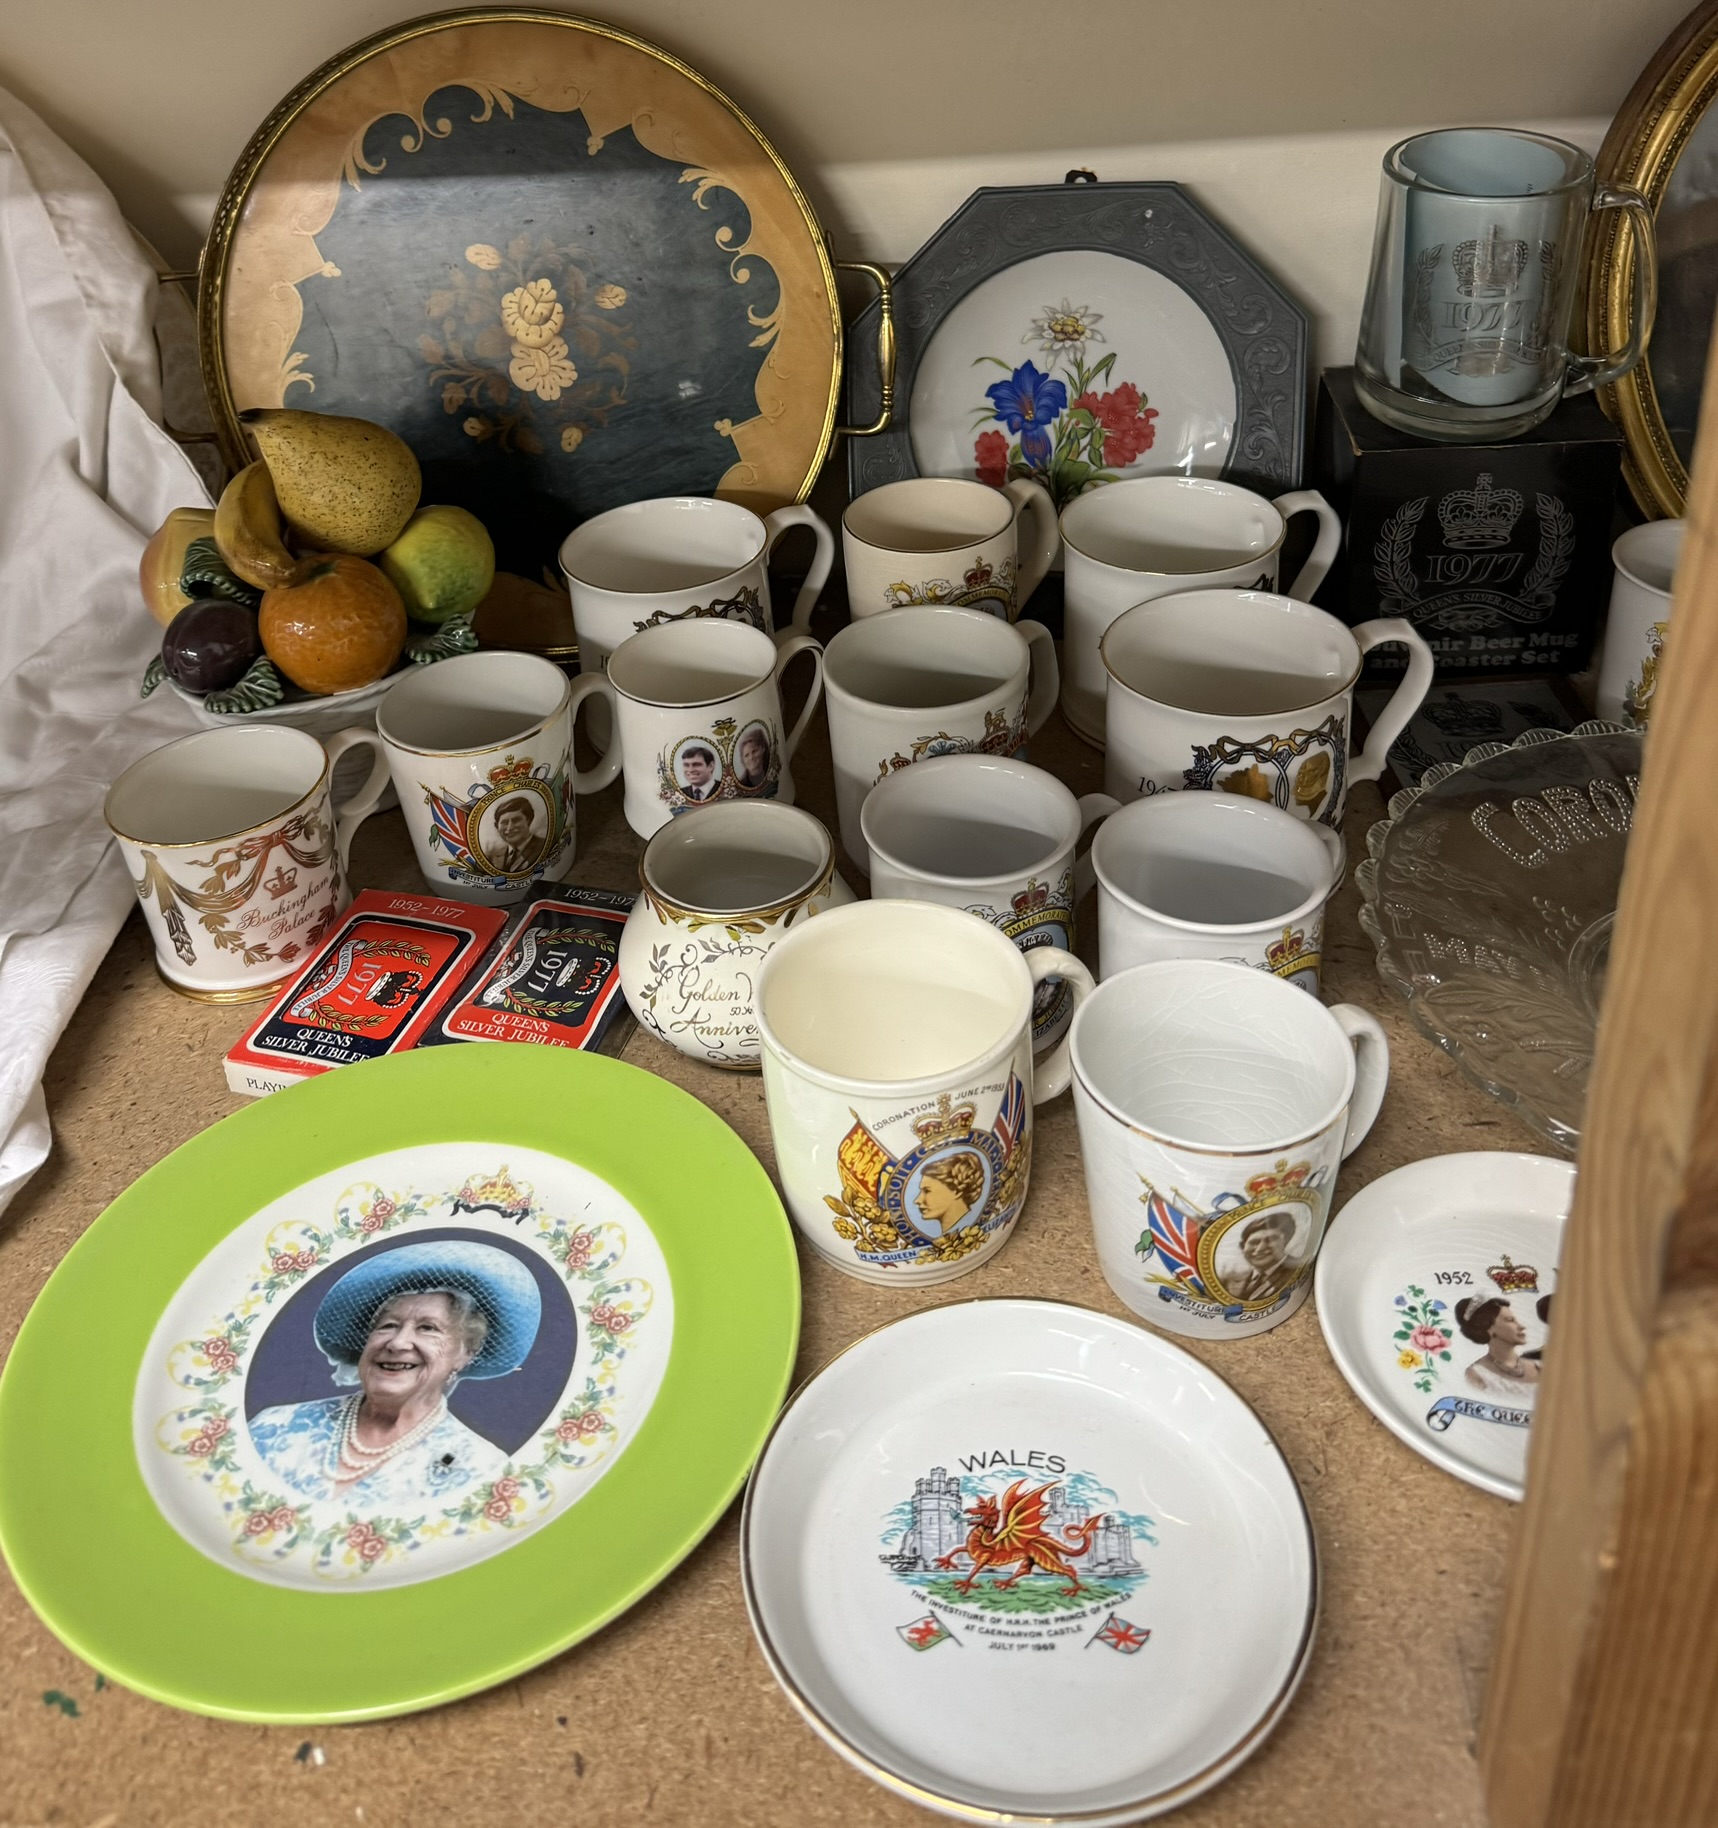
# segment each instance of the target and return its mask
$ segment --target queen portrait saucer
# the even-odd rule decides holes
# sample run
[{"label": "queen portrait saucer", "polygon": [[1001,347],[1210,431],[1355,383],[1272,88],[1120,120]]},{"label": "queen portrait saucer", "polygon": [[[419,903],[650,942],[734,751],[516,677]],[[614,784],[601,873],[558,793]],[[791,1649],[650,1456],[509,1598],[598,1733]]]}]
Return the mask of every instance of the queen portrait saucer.
[{"label": "queen portrait saucer", "polygon": [[1347,1202],[1326,1233],[1315,1271],[1315,1302],[1326,1342],[1340,1371],[1361,1400],[1386,1427],[1423,1457],[1478,1488],[1519,1502],[1524,1492],[1528,1439],[1550,1320],[1564,1222],[1573,1198],[1574,1165],[1530,1154],[1475,1151],[1428,1158],[1383,1175]]},{"label": "queen portrait saucer", "polygon": [[515,1045],[431,1049],[344,1067],[271,1096],[193,1138],[125,1191],[73,1246],[30,1310],[0,1379],[0,1547],[25,1598],[71,1651],[123,1686],[196,1712],[251,1722],[355,1721],[431,1706],[518,1675],[592,1633],[661,1581],[726,1509],[769,1430],[792,1369],[799,1313],[798,1265],[783,1209],[752,1152],[701,1103],[649,1073],[594,1055]]},{"label": "queen portrait saucer", "polygon": [[1317,1613],[1317,1559],[1311,1528],[1296,1480],[1258,1416],[1196,1358],[1148,1330],[1074,1306],[1028,1300],[979,1300],[920,1312],[860,1340],[802,1388],[785,1410],[752,1475],[742,1525],[742,1573],[752,1626],[773,1673],[808,1723],[838,1753],[881,1784],[929,1808],[967,1820],[1121,1825],[1171,1810],[1214,1785],[1257,1750],[1288,1706],[1308,1659]]}]

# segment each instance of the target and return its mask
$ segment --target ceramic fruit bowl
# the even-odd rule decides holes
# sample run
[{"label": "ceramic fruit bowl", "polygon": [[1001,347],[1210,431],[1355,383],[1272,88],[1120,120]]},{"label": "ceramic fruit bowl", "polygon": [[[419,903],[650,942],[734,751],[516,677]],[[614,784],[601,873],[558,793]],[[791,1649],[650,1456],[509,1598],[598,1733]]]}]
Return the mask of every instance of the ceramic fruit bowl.
[{"label": "ceramic fruit bowl", "polygon": [[1643,738],[1620,725],[1594,721],[1567,733],[1536,728],[1509,744],[1482,744],[1457,764],[1439,764],[1389,802],[1389,816],[1368,832],[1369,857],[1355,871],[1362,898],[1359,921],[1377,949],[1379,974],[1405,1001],[1416,1024],[1476,1082],[1558,1149],[1573,1155],[1578,1141],[1626,849],[1638,788]]}]

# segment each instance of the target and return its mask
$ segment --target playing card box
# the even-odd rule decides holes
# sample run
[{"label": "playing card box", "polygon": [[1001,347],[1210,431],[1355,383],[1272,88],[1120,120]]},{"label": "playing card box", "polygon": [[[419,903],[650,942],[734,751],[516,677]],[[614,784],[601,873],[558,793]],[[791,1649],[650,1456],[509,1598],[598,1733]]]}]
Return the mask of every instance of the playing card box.
[{"label": "playing card box", "polygon": [[619,946],[634,895],[564,884],[540,885],[514,915],[422,1038],[423,1045],[468,1041],[513,1041],[618,1054],[635,1026],[620,986]]},{"label": "playing card box", "polygon": [[416,1046],[506,923],[506,911],[424,896],[361,891],[319,951],[225,1058],[229,1088],[243,1096],[260,1096],[329,1070]]}]

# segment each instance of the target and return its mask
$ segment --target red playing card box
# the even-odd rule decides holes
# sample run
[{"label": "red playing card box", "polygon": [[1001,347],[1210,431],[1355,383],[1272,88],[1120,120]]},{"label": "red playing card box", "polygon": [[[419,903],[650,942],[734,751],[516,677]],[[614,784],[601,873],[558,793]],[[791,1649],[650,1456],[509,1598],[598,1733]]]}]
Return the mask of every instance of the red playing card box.
[{"label": "red playing card box", "polygon": [[506,923],[508,911],[427,897],[370,890],[358,894],[322,948],[225,1058],[228,1086],[239,1095],[260,1096],[330,1069],[413,1047],[465,982],[473,965]]}]

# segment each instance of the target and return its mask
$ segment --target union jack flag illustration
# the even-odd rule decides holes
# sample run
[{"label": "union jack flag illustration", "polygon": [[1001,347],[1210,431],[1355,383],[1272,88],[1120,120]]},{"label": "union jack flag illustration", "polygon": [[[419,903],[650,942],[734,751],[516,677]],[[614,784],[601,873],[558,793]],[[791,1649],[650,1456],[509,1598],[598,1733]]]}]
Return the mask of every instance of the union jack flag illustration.
[{"label": "union jack flag illustration", "polygon": [[1200,1217],[1181,1208],[1164,1195],[1148,1186],[1141,1198],[1147,1212],[1148,1228],[1136,1247],[1137,1253],[1149,1256],[1154,1249],[1178,1278],[1197,1288],[1202,1288],[1198,1270],[1197,1256],[1201,1225]]},{"label": "union jack flag illustration", "polygon": [[1151,1636],[1150,1629],[1135,1626],[1113,1612],[1088,1642],[1086,1647],[1099,1642],[1122,1654],[1134,1655],[1143,1648]]},{"label": "union jack flag illustration", "polygon": [[458,860],[465,862],[469,856],[467,829],[470,807],[426,790],[426,800],[430,810],[432,848],[437,840]]},{"label": "union jack flag illustration", "polygon": [[1026,1123],[1029,1107],[1025,1089],[1019,1075],[1011,1073],[993,1129],[1002,1145],[1005,1156],[1012,1151]]},{"label": "union jack flag illustration", "polygon": [[914,1651],[926,1651],[946,1640],[959,1643],[934,1614],[927,1613],[923,1617],[897,1629],[899,1634]]}]

